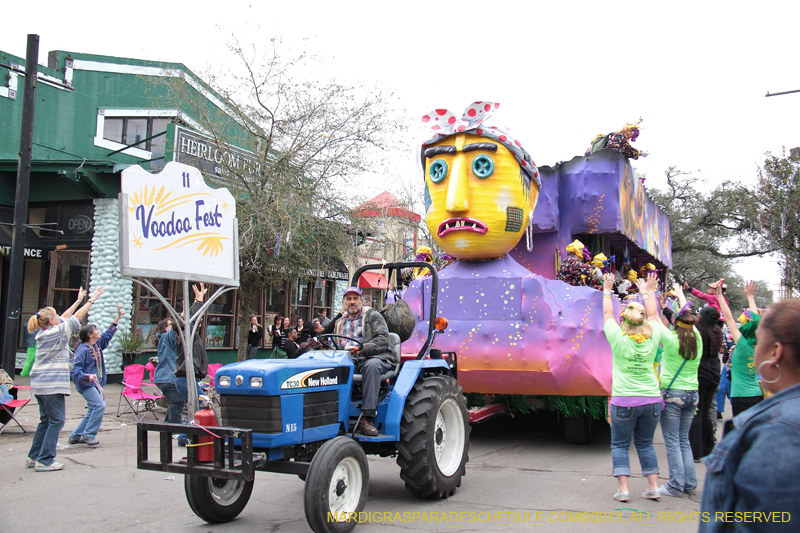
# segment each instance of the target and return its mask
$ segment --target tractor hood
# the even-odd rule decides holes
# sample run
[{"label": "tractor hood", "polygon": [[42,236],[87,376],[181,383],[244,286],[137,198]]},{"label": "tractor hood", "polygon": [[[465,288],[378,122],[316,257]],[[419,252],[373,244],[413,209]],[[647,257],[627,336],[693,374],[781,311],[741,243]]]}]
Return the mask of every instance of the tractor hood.
[{"label": "tractor hood", "polygon": [[347,352],[339,350],[310,351],[295,359],[250,360],[227,365],[219,369],[215,375],[217,394],[264,395],[275,395],[313,392],[330,389],[346,384],[353,373],[354,366]]}]

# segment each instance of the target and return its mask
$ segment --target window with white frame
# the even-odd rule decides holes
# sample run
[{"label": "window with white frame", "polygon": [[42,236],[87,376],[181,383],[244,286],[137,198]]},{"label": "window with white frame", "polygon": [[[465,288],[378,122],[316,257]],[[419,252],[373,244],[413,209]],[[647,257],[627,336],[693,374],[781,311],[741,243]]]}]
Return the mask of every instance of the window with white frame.
[{"label": "window with white frame", "polygon": [[113,151],[120,150],[126,154],[150,161],[150,168],[154,170],[162,168],[164,164],[163,156],[165,155],[166,135],[155,136],[166,131],[167,125],[170,121],[193,128],[197,131],[203,131],[196,122],[183,114],[180,110],[174,109],[153,110],[149,109],[98,109],[96,132],[93,145],[107,148]]}]

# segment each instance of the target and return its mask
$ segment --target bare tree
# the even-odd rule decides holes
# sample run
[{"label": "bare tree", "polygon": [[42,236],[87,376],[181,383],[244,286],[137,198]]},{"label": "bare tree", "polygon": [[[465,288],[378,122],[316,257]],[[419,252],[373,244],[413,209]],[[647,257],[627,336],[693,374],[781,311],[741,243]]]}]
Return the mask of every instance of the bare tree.
[{"label": "bare tree", "polygon": [[[220,96],[220,105],[213,105],[190,84],[172,79],[169,93],[174,105],[189,106],[188,113],[219,146],[238,147],[251,152],[222,162],[225,178],[221,181],[237,198],[241,284],[238,295],[240,317],[258,309],[257,294],[266,286],[282,284],[284,280],[312,278],[341,261],[348,262],[357,255],[360,237],[373,231],[372,220],[355,216],[351,208],[361,201],[355,179],[367,175],[389,175],[383,157],[403,135],[404,127],[394,106],[393,97],[375,89],[344,84],[334,80],[310,79],[307,74],[314,63],[301,54],[285,59],[281,56],[280,41],[273,38],[267,51],[256,48],[246,49],[234,39],[230,49],[235,61],[230,72],[204,74],[208,87]],[[247,328],[240,328],[238,360],[245,359]]]}]

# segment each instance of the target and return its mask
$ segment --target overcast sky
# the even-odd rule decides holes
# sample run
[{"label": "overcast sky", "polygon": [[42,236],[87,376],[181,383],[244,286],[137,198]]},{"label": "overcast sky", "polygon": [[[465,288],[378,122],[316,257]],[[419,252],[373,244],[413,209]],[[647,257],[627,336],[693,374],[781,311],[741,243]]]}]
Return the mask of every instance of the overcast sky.
[{"label": "overcast sky", "polygon": [[[642,132],[635,146],[652,154],[634,163],[639,173],[647,173],[647,186],[663,186],[663,172],[670,166],[697,174],[710,186],[725,178],[753,184],[765,152],[800,146],[800,93],[766,98],[765,93],[800,89],[797,49],[800,2],[659,2],[657,6],[631,2],[345,2],[251,2],[238,0],[182,2],[165,2],[154,7],[77,0],[52,9],[35,2],[16,2],[4,8],[6,23],[0,38],[0,49],[24,57],[27,32],[40,34],[40,63],[46,63],[47,51],[60,50],[183,63],[199,74],[211,66],[223,72],[232,59],[224,44],[233,33],[246,43],[266,43],[270,37],[282,37],[285,48],[304,49],[323,58],[319,76],[335,76],[342,82],[377,86],[396,95],[410,123],[409,146],[423,141],[420,116],[435,108],[448,108],[459,116],[470,101],[487,100],[502,103],[496,121],[513,129],[538,165],[549,165],[581,155],[595,135],[615,130],[642,117]],[[777,286],[778,274],[775,260],[748,260],[737,269],[744,277],[768,279]],[[417,179],[409,150],[408,165],[395,173],[407,180]],[[387,187],[381,182],[374,184],[375,194]]]}]

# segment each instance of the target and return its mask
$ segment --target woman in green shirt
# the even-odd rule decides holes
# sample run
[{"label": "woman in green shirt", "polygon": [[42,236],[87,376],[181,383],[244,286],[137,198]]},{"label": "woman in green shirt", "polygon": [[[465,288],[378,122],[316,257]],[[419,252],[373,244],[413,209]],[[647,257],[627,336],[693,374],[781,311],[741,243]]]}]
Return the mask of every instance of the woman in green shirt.
[{"label": "woman in green shirt", "polygon": [[731,402],[733,417],[763,400],[763,394],[758,381],[757,370],[754,363],[754,351],[756,343],[756,332],[760,319],[754,297],[757,285],[750,281],[745,284],[744,290],[748,301],[750,319],[745,316],[745,320],[738,329],[732,313],[727,303],[719,302],[727,325],[736,347],[731,356]]},{"label": "woman in green shirt", "polygon": [[660,331],[656,328],[658,317],[655,301],[656,276],[648,275],[647,281],[637,280],[647,308],[636,302],[626,304],[619,325],[614,316],[612,294],[614,274],[605,274],[604,279],[603,310],[604,320],[604,330],[612,351],[612,397],[610,402],[611,424],[611,440],[613,475],[617,478],[619,489],[613,497],[618,501],[629,502],[628,480],[630,476],[629,447],[633,437],[643,474],[648,480],[649,489],[641,495],[648,499],[659,499],[661,495],[658,486],[658,461],[653,445],[653,437],[661,412],[661,397],[653,364],[655,360],[660,338]]},{"label": "woman in green shirt", "polygon": [[[685,494],[695,494],[698,482],[689,439],[689,432],[699,401],[698,369],[701,359],[698,355],[702,353],[702,338],[694,326],[700,320],[687,308],[680,312],[675,322],[675,332],[671,331],[660,322],[657,328],[661,330],[661,343],[664,349],[662,360],[662,382],[665,404],[661,417],[662,434],[664,438],[669,467],[669,482],[659,488],[661,495],[681,498]],[[680,304],[686,307],[686,299],[680,286],[675,283],[673,290],[678,295]]]}]

